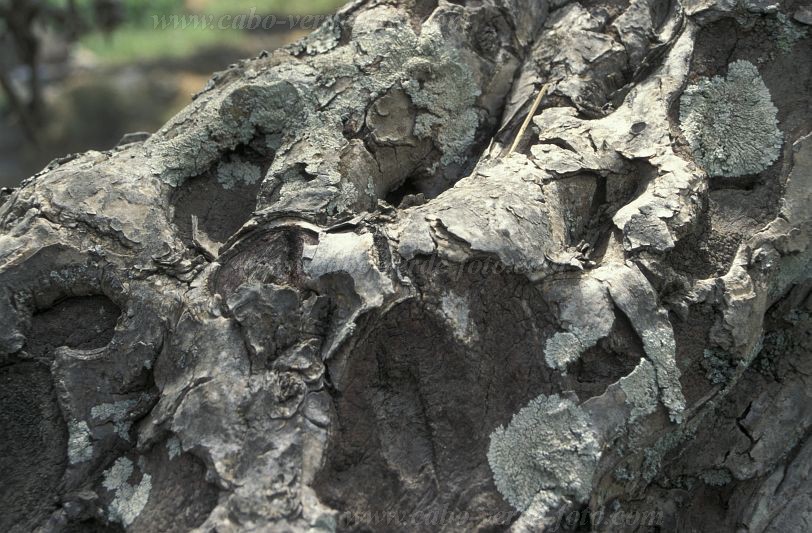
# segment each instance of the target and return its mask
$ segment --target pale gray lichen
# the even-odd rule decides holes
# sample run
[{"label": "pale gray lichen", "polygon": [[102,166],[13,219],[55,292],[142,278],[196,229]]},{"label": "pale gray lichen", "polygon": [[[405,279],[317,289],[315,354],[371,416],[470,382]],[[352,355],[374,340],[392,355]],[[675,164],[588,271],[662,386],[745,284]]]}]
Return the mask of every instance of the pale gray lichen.
[{"label": "pale gray lichen", "polygon": [[547,297],[556,310],[557,319],[564,331],[556,333],[546,341],[544,352],[546,363],[551,367],[565,373],[568,365],[574,362],[588,349],[594,346],[602,339],[609,335],[614,324],[615,313],[606,288],[601,282],[590,277],[585,277],[574,280],[552,280],[546,287]]},{"label": "pale gray lichen", "polygon": [[620,387],[626,396],[626,402],[631,408],[630,421],[633,421],[642,416],[653,413],[656,409],[657,405],[658,391],[657,386],[656,373],[653,365],[648,360],[642,360],[631,374],[620,379]]},{"label": "pale gray lichen", "polygon": [[124,400],[112,403],[106,403],[95,406],[91,408],[91,415],[93,419],[111,421],[114,425],[117,434],[123,439],[129,441],[129,433],[132,423],[128,418],[129,411],[137,404],[137,400],[131,399],[129,400]]},{"label": "pale gray lichen", "polygon": [[291,121],[299,118],[302,98],[294,84],[284,80],[261,81],[253,79],[250,84],[235,84],[234,90],[215,93],[200,99],[173,118],[161,131],[154,135],[145,143],[144,148],[155,154],[152,163],[152,173],[172,186],[178,186],[190,177],[203,173],[225,153],[234,149],[241,144],[246,144],[258,135],[271,135],[281,132]]},{"label": "pale gray lichen", "polygon": [[462,342],[468,342],[476,333],[472,331],[473,325],[470,316],[470,309],[467,299],[452,292],[450,292],[442,296],[441,304],[441,308],[444,315],[452,327],[455,337]]},{"label": "pale gray lichen", "polygon": [[69,434],[68,443],[68,458],[70,464],[75,464],[89,460],[92,456],[92,445],[89,427],[85,421],[72,420],[68,424],[68,430]]},{"label": "pale gray lichen", "polygon": [[702,165],[710,176],[734,177],[761,172],[777,160],[780,154],[783,138],[782,132],[778,129],[777,110],[771,99],[769,91],[754,65],[748,61],[741,60],[730,63],[726,77],[703,78],[696,84],[687,87],[680,100],[680,126],[698,163]]},{"label": "pale gray lichen", "polygon": [[546,363],[552,368],[558,369],[565,373],[567,366],[578,359],[585,348],[577,336],[571,332],[558,332],[546,341],[544,351]]},{"label": "pale gray lichen", "polygon": [[180,455],[182,451],[181,443],[177,436],[173,436],[166,440],[166,446],[168,457],[171,460]]},{"label": "pale gray lichen", "polygon": [[138,485],[130,485],[129,480],[133,471],[133,463],[125,457],[119,457],[108,470],[104,471],[102,485],[105,489],[114,492],[114,497],[108,508],[108,516],[111,521],[116,521],[127,527],[133,522],[145,507],[151,490],[151,475],[144,473]]},{"label": "pale gray lichen", "polygon": [[550,396],[540,395],[515,414],[507,427],[498,427],[491,434],[487,456],[497,489],[509,503],[519,510],[526,510],[538,493],[544,492],[557,496],[564,496],[582,501],[588,497],[600,450],[598,435],[590,426],[588,415],[571,400],[554,395]]},{"label": "pale gray lichen", "polygon": [[699,477],[707,485],[719,487],[726,485],[732,481],[731,473],[726,468],[719,468],[713,469],[701,473]]},{"label": "pale gray lichen", "polygon": [[656,292],[638,267],[626,265],[622,266],[609,264],[595,270],[592,275],[606,284],[612,299],[620,310],[624,313],[641,339],[647,358],[653,365],[660,394],[660,399],[669,411],[670,417],[674,422],[681,423],[686,404],[680,380],[680,371],[676,364],[676,342],[671,324],[667,312],[660,306]]},{"label": "pale gray lichen", "polygon": [[127,484],[133,470],[133,465],[131,461],[124,457],[119,457],[110,468],[104,471],[102,486],[111,491],[115,491],[122,485]]},{"label": "pale gray lichen", "polygon": [[337,47],[340,41],[342,28],[339,16],[333,16],[329,18],[315,30],[296,44],[291,47],[298,52],[305,51],[311,55],[325,53]]},{"label": "pale gray lichen", "polygon": [[262,177],[261,169],[257,166],[241,160],[223,162],[218,165],[217,174],[217,180],[224,189],[229,190],[240,184],[244,184],[248,185],[257,183]]},{"label": "pale gray lichen", "polygon": [[441,165],[463,162],[466,150],[473,142],[480,120],[475,104],[480,91],[467,64],[447,51],[442,34],[436,27],[430,26],[424,30],[420,37],[419,48],[422,55],[409,60],[403,65],[405,78],[402,85],[414,105],[421,109],[415,118],[414,135],[431,138],[434,134],[442,150]]},{"label": "pale gray lichen", "polygon": [[685,430],[677,430],[666,434],[659,438],[652,447],[645,450],[643,463],[641,467],[642,478],[648,483],[651,483],[660,471],[665,456],[685,442],[693,438],[695,433],[695,428],[689,428]]},{"label": "pale gray lichen", "polygon": [[91,407],[91,415],[94,419],[101,420],[110,419],[115,420],[119,420],[125,417],[129,409],[136,405],[137,401],[131,399],[129,400],[124,400],[112,403],[105,403]]}]

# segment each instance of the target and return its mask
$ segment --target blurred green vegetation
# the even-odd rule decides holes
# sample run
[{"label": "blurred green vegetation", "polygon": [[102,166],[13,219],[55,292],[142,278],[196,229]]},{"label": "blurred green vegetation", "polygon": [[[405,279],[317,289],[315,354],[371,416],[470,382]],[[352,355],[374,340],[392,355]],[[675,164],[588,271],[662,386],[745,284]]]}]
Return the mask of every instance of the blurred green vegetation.
[{"label": "blurred green vegetation", "polygon": [[[152,15],[159,15],[189,13],[200,13],[216,15],[248,13],[253,8],[259,13],[281,15],[294,15],[323,14],[333,12],[347,0],[190,0],[124,0],[125,17],[131,24],[152,25]],[[92,0],[76,0],[76,4],[81,12],[90,13],[92,9]],[[67,0],[47,0],[48,4],[64,8],[67,4]]]},{"label": "blurred green vegetation", "polygon": [[215,15],[249,13],[251,9],[255,8],[257,13],[281,15],[294,15],[325,14],[333,12],[347,1],[345,0],[234,0],[221,2],[213,1],[208,3],[207,12]]},{"label": "blurred green vegetation", "polygon": [[222,45],[238,46],[245,41],[245,32],[230,29],[213,31],[197,28],[154,30],[150,28],[135,26],[123,26],[108,36],[98,32],[89,33],[80,40],[81,45],[92,52],[98,61],[105,64],[122,64],[159,58],[171,58],[187,56],[207,46]]},{"label": "blurred green vegetation", "polygon": [[[215,16],[249,14],[253,11],[258,15],[303,15],[332,13],[347,0],[234,0],[230,1],[206,0],[126,0],[123,7],[122,24],[109,34],[96,30],[81,36],[79,44],[93,53],[98,61],[105,64],[122,64],[142,60],[183,57],[194,53],[206,47],[222,45],[238,47],[248,40],[247,32],[234,28],[211,30],[195,27],[154,29],[154,17],[173,15],[198,15]],[[77,0],[76,4],[81,14],[88,22],[92,22],[92,0]],[[47,0],[53,5],[65,6],[67,0]]]}]

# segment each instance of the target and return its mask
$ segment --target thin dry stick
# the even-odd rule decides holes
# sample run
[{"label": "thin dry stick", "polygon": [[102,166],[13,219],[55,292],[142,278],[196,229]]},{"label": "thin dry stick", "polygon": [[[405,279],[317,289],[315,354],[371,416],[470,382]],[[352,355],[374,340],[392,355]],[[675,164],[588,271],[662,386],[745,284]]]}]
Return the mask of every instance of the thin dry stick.
[{"label": "thin dry stick", "polygon": [[538,108],[542,99],[547,92],[551,84],[547,83],[542,86],[529,111],[507,154],[510,155],[515,150],[523,136]]}]

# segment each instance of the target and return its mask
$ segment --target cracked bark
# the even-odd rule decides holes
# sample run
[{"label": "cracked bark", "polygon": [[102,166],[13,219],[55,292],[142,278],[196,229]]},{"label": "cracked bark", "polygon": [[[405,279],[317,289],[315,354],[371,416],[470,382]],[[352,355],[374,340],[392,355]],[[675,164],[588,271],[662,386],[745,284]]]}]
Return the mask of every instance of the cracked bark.
[{"label": "cracked bark", "polygon": [[[57,160],[16,190],[0,193],[0,351],[4,530],[259,531],[554,531],[574,515],[581,529],[659,531],[802,531],[810,528],[812,293],[812,140],[809,129],[812,43],[807,35],[789,44],[764,28],[805,8],[796,2],[682,0],[581,1],[488,0],[466,4],[409,0],[398,2],[355,1],[304,41],[220,71],[186,109],[148,139]],[[722,75],[733,59],[756,63],[777,109],[783,140],[779,160],[757,175],[710,179],[695,162],[679,127],[679,96],[695,78]],[[530,403],[539,409],[537,432],[497,450],[499,429]],[[507,153],[543,85],[549,89],[514,153]],[[517,461],[513,476],[499,474],[501,461]]]}]

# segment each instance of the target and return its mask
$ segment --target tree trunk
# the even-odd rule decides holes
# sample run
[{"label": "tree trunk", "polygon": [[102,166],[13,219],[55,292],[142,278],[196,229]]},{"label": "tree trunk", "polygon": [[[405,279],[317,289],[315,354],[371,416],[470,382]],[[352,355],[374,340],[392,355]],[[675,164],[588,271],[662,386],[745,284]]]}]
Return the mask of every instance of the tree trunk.
[{"label": "tree trunk", "polygon": [[188,107],[151,137],[128,136],[113,150],[65,157],[0,198],[0,295],[2,530],[397,531],[805,531],[812,511],[812,365],[812,178],[810,10],[796,1],[629,0],[485,0],[467,3],[369,0],[351,3],[307,39],[218,72]]}]

